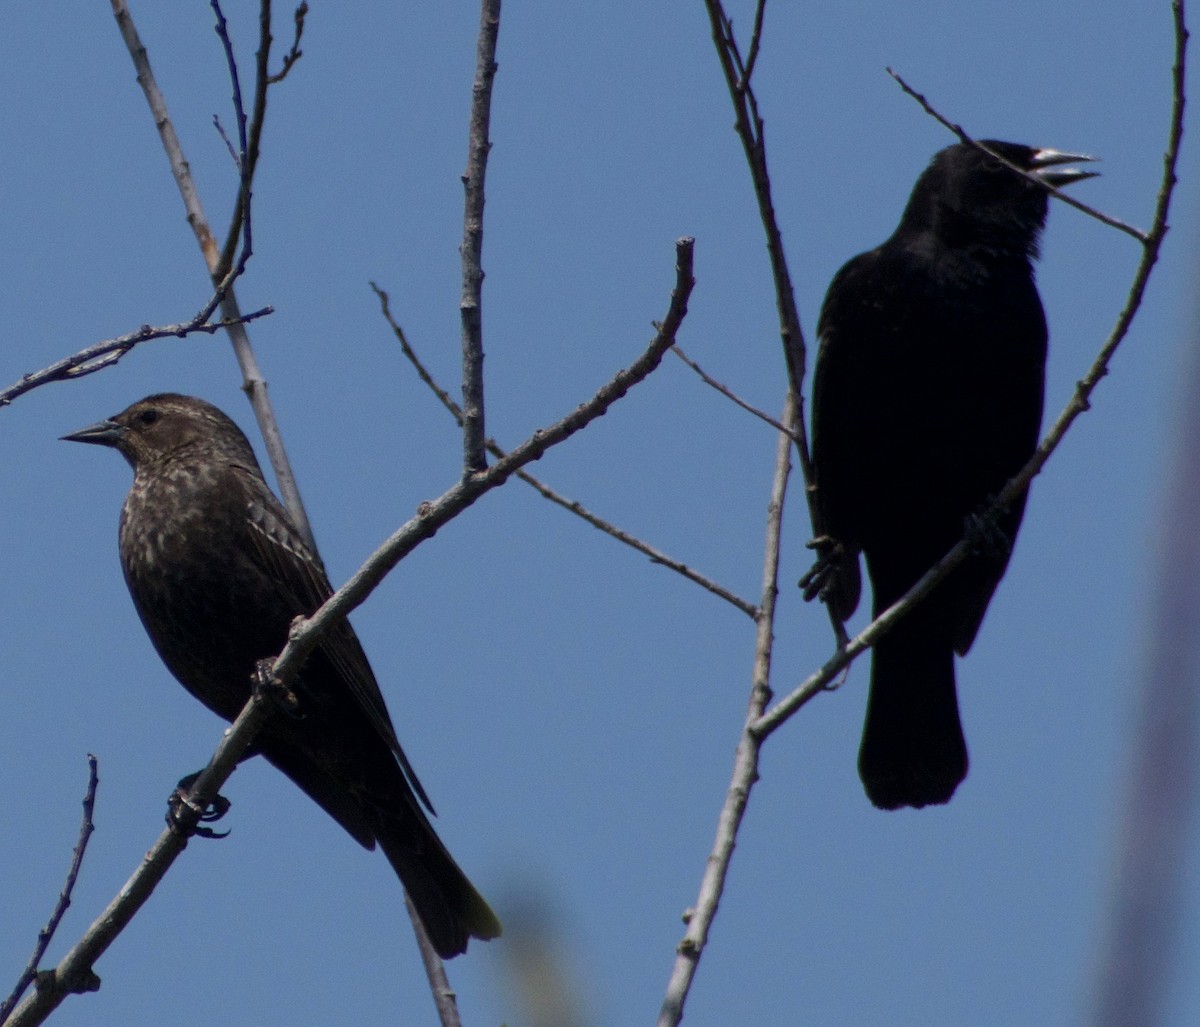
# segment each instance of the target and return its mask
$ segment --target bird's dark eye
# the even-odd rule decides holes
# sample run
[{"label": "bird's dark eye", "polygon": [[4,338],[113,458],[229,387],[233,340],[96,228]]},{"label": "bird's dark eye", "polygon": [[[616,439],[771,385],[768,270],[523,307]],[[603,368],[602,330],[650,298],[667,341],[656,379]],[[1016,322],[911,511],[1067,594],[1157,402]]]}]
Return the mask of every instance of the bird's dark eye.
[{"label": "bird's dark eye", "polygon": [[144,425],[150,425],[156,422],[159,418],[159,412],[155,409],[151,408],[140,412],[138,415],[138,421]]}]

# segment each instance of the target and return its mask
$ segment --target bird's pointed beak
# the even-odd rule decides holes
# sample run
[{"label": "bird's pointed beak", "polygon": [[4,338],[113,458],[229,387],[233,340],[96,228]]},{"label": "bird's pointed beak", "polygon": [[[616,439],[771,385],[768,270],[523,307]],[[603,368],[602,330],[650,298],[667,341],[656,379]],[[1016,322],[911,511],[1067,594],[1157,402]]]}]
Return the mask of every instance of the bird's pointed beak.
[{"label": "bird's pointed beak", "polygon": [[1049,148],[1042,148],[1034,154],[1029,171],[1036,177],[1050,186],[1057,188],[1092,177],[1098,177],[1099,173],[1072,167],[1063,167],[1063,165],[1079,162],[1092,162],[1099,159],[1089,155],[1070,153]]},{"label": "bird's pointed beak", "polygon": [[106,419],[69,434],[62,436],[60,440],[87,443],[113,447],[117,446],[127,431],[125,427],[111,420]]}]

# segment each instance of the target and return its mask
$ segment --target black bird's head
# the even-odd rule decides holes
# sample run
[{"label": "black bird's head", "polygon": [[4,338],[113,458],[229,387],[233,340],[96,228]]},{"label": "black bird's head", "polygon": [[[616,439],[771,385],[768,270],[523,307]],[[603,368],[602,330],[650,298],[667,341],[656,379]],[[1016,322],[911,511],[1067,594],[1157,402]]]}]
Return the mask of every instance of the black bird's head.
[{"label": "black bird's head", "polygon": [[1086,155],[993,140],[982,140],[980,144],[1032,176],[1032,180],[1012,170],[994,157],[962,142],[938,152],[916,183],[897,233],[932,232],[940,242],[952,246],[973,246],[1004,255],[1036,257],[1038,237],[1047,217],[1048,193],[1039,182],[1055,189],[1098,174],[1065,165],[1095,160]]},{"label": "black bird's head", "polygon": [[257,461],[244,434],[223,412],[203,400],[178,394],[164,393],[150,396],[138,401],[112,417],[62,437],[66,440],[107,446],[118,450],[136,470],[152,471],[171,463],[196,459],[212,459],[257,468]]}]

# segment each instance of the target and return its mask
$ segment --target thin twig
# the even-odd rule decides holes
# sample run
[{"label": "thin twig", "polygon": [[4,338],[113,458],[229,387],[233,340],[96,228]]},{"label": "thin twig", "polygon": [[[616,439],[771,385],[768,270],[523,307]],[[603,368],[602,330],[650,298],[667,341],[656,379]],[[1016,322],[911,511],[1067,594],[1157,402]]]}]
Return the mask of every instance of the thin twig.
[{"label": "thin twig", "polygon": [[37,969],[60,923],[71,903],[71,896],[79,874],[90,837],[94,830],[93,818],[98,780],[98,761],[94,755],[88,753],[89,779],[83,803],[83,817],[71,864],[57,903],[45,927],[40,931],[32,954],[13,991],[0,1006],[0,1024],[4,1024],[25,991],[37,979]]},{"label": "thin twig", "polygon": [[[760,605],[757,620],[751,692],[745,724],[737,746],[732,777],[720,815],[713,848],[707,860],[695,906],[685,914],[686,932],[676,951],[676,957],[659,1016],[658,1027],[674,1027],[682,1020],[683,1008],[720,901],[738,832],[753,786],[757,779],[761,737],[751,730],[771,699],[770,676],[778,582],[782,518],[789,472],[792,431],[780,433],[768,508]],[[790,389],[782,418],[783,425],[793,429],[800,412]]]},{"label": "thin twig", "polygon": [[[156,82],[146,50],[140,39],[125,0],[110,0],[118,27],[135,66],[138,82],[144,93],[187,213],[187,221],[191,226],[210,274],[220,288],[238,263],[223,260],[205,214],[188,164],[170,118],[164,97]],[[234,323],[228,333],[243,377],[243,389],[248,394],[287,512],[313,551],[317,552],[315,540],[267,393],[267,387],[244,327]],[[249,182],[254,172],[261,121],[260,116],[252,121],[248,139],[249,156],[243,163],[243,177],[235,210],[235,224],[242,225],[240,220],[249,204]],[[240,308],[231,283],[225,286],[220,305],[225,319],[233,323],[240,319]],[[259,98],[265,111],[265,73],[256,94],[256,113]],[[269,4],[265,4],[268,14],[267,42],[269,46]]]},{"label": "thin twig", "polygon": [[[576,515],[597,529],[648,557],[652,562],[672,570],[734,606],[752,618],[757,616],[757,607],[719,584],[646,542],[605,520],[576,501],[562,495],[537,478],[522,470],[515,475],[549,501]],[[372,281],[370,285],[380,302],[382,312],[399,343],[404,354],[424,382],[461,427],[463,422],[462,410],[446,390],[437,383],[408,341],[406,334],[391,313],[388,295]],[[487,451],[499,459],[504,459],[509,454],[490,437],[486,442]]]},{"label": "thin twig", "polygon": [[94,344],[39,371],[26,374],[17,382],[0,392],[0,408],[8,405],[16,398],[50,382],[79,378],[116,363],[127,353],[141,343],[169,337],[182,338],[195,333],[213,334],[218,331],[271,314],[274,308],[266,307],[240,317],[238,321],[225,320],[214,323],[205,323],[212,309],[208,306],[188,322],[163,326],[144,325],[134,332]]},{"label": "thin twig", "polygon": [[933,107],[926,97],[914,89],[891,67],[886,67],[887,74],[932,117],[957,136],[961,142],[989,155],[1058,199],[1106,225],[1128,234],[1144,245],[1147,241],[1147,233],[1129,224],[1104,213],[1053,186],[1029,171],[1020,167],[1001,154],[996,153],[968,134],[960,125],[949,120]]},{"label": "thin twig", "polygon": [[237,161],[239,172],[244,173],[243,165],[247,151],[247,124],[238,70],[232,40],[228,32],[228,25],[218,0],[209,0],[216,20],[214,28],[222,44],[232,89],[232,96],[238,132],[238,157]]},{"label": "thin twig", "polygon": [[760,52],[764,18],[765,12],[766,0],[757,0],[756,8],[751,37],[751,41],[744,67],[741,71],[741,76],[743,87],[748,87],[751,78]]},{"label": "thin twig", "polygon": [[484,275],[481,264],[487,159],[490,150],[489,131],[492,88],[497,66],[495,60],[501,2],[497,0],[482,0],[470,118],[467,168],[462,177],[465,192],[463,240],[460,249],[462,268],[462,290],[460,304],[462,343],[462,369],[464,474],[468,476],[479,473],[486,468],[482,320],[482,286]]},{"label": "thin twig", "polygon": [[269,85],[273,85],[284,80],[296,62],[304,55],[300,47],[305,25],[305,20],[309,9],[306,0],[302,0],[294,13],[294,37],[292,45],[288,53],[284,56],[281,68],[279,72],[269,75],[267,81]]},{"label": "thin twig", "polygon": [[710,376],[676,344],[670,351],[690,368],[709,386],[732,401],[738,406],[757,417],[771,426],[777,431],[784,432],[794,441],[798,441],[798,435],[775,418],[741,398],[725,385]]}]

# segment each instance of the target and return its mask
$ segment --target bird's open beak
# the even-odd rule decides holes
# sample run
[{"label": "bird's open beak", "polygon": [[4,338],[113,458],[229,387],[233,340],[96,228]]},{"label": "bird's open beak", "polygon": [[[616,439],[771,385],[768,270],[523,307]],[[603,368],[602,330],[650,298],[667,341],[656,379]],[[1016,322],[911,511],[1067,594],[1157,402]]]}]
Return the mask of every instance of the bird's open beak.
[{"label": "bird's open beak", "polygon": [[1062,165],[1078,162],[1091,162],[1099,159],[1088,155],[1069,153],[1045,147],[1035,153],[1031,162],[1030,171],[1033,175],[1050,186],[1057,188],[1088,178],[1097,177],[1100,173]]},{"label": "bird's open beak", "polygon": [[104,420],[61,437],[62,441],[73,441],[115,447],[123,437],[127,430],[125,427],[111,420]]}]

